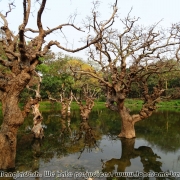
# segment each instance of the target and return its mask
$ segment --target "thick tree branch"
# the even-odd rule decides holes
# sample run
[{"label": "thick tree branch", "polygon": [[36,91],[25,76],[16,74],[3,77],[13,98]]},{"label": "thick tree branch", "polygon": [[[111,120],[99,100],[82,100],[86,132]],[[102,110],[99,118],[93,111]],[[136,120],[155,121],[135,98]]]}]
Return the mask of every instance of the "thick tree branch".
[{"label": "thick tree branch", "polygon": [[14,37],[12,32],[9,30],[8,23],[5,17],[1,12],[0,15],[1,18],[4,22],[4,26],[1,27],[1,29],[5,32],[6,38],[5,38],[7,41],[9,45],[10,46],[12,42],[12,37]]},{"label": "thick tree branch", "polygon": [[27,115],[31,112],[32,106],[33,105],[38,103],[39,102],[39,98],[36,99],[30,98],[27,102],[23,109],[22,114],[24,118],[28,116]]},{"label": "thick tree branch", "polygon": [[35,33],[39,33],[39,30],[35,30],[31,28],[27,28],[26,27],[25,32],[31,31],[29,32]]},{"label": "thick tree branch", "polygon": [[7,27],[8,27],[8,23],[5,17],[1,12],[0,15],[1,18],[4,22],[4,26]]},{"label": "thick tree branch", "polygon": [[[23,3],[24,14],[23,17],[23,22],[19,27],[19,41],[18,45],[21,59],[22,62],[25,63],[27,58],[27,57],[26,50],[25,52],[26,43],[24,35],[25,31],[25,28],[28,22],[29,18],[30,11],[31,7],[31,0],[24,0]],[[28,4],[28,8],[27,6]]]},{"label": "thick tree branch", "polygon": [[71,52],[74,53],[84,49],[97,42],[103,37],[100,36],[95,38],[92,40],[92,41],[85,45],[79,48],[72,50],[74,49],[69,49],[62,46],[60,44],[58,41],[50,41],[43,49],[43,50],[41,54],[43,55],[47,53],[50,48],[50,47],[54,45],[63,50],[67,52]]},{"label": "thick tree branch", "polygon": [[89,115],[92,110],[92,109],[94,106],[94,99],[95,101],[94,93],[89,91],[88,89],[88,85],[85,86],[87,87],[83,87],[83,100],[85,100],[85,103],[82,102],[82,98],[80,101],[72,94],[73,97],[77,103],[80,109],[80,114],[83,120],[87,120],[89,119]]},{"label": "thick tree branch", "polygon": [[40,8],[38,12],[37,19],[37,25],[40,33],[43,33],[44,30],[43,29],[41,18],[43,12],[46,4],[46,0],[43,0],[41,4]]},{"label": "thick tree branch", "polygon": [[12,62],[10,62],[6,60],[3,60],[0,56],[0,64],[6,67],[12,67]]},{"label": "thick tree branch", "polygon": [[[23,21],[24,27],[27,25],[29,17],[31,6],[31,0],[25,0],[23,1],[24,13],[24,17]],[[29,7],[26,7],[26,3],[28,6]]]}]

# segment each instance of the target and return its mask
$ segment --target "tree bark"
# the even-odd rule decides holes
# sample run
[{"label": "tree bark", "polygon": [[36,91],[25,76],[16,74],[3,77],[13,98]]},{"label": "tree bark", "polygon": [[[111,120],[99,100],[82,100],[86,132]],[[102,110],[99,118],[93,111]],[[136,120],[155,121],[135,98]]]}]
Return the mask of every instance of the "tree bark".
[{"label": "tree bark", "polygon": [[44,136],[44,131],[41,123],[42,123],[43,118],[39,110],[39,102],[36,104],[35,104],[32,106],[34,118],[33,119],[33,127],[31,131],[33,132],[35,138],[40,139],[42,139]]},{"label": "tree bark", "polygon": [[121,132],[118,136],[118,137],[133,138],[135,137],[135,135],[134,122],[132,117],[129,113],[127,108],[124,105],[123,108],[120,109],[119,112],[122,119],[121,122]]},{"label": "tree bark", "polygon": [[30,75],[28,73],[22,72],[22,73],[18,75],[9,82],[9,86],[6,87],[6,91],[4,92],[3,93],[1,99],[2,103],[3,121],[0,132],[0,169],[5,169],[14,168],[15,166],[16,148],[17,136],[17,132],[19,127],[24,121],[24,117],[22,112],[20,108],[19,109],[18,101],[20,93],[26,85],[30,79]]},{"label": "tree bark", "polygon": [[122,125],[121,123],[122,128],[121,126],[121,132],[118,136],[118,137],[131,138],[135,138],[136,136],[134,127],[134,123],[132,122],[128,119],[122,119]]},{"label": "tree bark", "polygon": [[135,138],[136,137],[134,125],[135,123],[143,119],[144,117],[145,119],[145,115],[143,116],[142,116],[139,114],[130,115],[129,109],[124,106],[124,102],[122,106],[122,104],[119,105],[119,113],[121,117],[121,131],[119,135],[118,136],[118,137],[129,138],[127,139],[131,138]]}]

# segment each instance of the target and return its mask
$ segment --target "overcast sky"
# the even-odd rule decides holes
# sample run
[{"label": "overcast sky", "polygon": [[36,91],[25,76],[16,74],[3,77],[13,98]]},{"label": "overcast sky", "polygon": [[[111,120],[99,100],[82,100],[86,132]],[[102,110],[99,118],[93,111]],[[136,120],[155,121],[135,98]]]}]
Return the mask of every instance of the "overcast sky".
[{"label": "overcast sky", "polygon": [[[131,8],[133,8],[130,15],[133,17],[140,17],[138,24],[146,26],[150,25],[159,21],[162,19],[161,26],[166,27],[170,27],[172,23],[180,22],[180,14],[179,10],[180,6],[180,0],[118,0],[118,14],[120,19],[126,17]],[[82,26],[81,21],[88,15],[90,15],[92,7],[92,0],[47,0],[47,4],[43,16],[43,20],[44,28],[48,27],[52,28],[60,24],[68,22],[70,15],[76,12],[77,16],[75,23],[78,26]],[[23,11],[22,0],[15,0],[16,8],[12,12],[8,14],[8,20],[10,28],[17,33],[18,26],[22,21],[22,15]],[[70,48],[72,47],[76,48],[80,45],[79,42],[81,37],[88,36],[84,33],[81,33],[76,31],[71,28],[64,28],[63,31],[67,38],[69,43],[68,46]],[[114,0],[101,0],[99,9],[101,21],[111,16],[112,10],[110,5],[113,4]],[[31,3],[33,4],[31,20],[27,26],[36,29],[36,13],[35,13],[38,8],[38,4]],[[66,47],[66,41],[60,31],[59,31],[46,39],[47,41],[53,38],[57,40]],[[1,13],[5,13],[8,9],[8,3],[11,0],[0,0],[0,9]],[[71,55],[78,56],[84,59],[85,51],[73,54]],[[53,47],[53,51],[62,51]],[[121,28],[116,21],[116,28]],[[0,27],[2,24],[2,20],[0,20]]]}]

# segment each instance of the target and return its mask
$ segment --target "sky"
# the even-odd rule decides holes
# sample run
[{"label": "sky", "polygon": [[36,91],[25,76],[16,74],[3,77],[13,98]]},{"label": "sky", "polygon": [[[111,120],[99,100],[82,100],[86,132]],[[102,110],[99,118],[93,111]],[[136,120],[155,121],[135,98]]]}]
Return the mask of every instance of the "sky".
[{"label": "sky", "polygon": [[[180,22],[180,15],[179,11],[180,5],[180,0],[118,0],[118,18],[116,21],[114,28],[121,29],[121,27],[119,19],[124,19],[132,8],[130,15],[132,17],[139,17],[137,24],[147,26],[151,25],[158,22],[162,19],[160,25],[165,28],[170,27],[172,23]],[[69,17],[76,13],[75,25],[79,27],[83,27],[82,22],[86,21],[86,17],[91,15],[91,11],[93,6],[92,0],[47,0],[46,8],[43,14],[42,20],[44,28],[47,29],[47,27],[52,28],[69,21]],[[46,42],[50,41],[51,39],[59,41],[61,45],[70,48],[77,48],[81,46],[83,42],[80,42],[82,37],[87,37],[87,30],[83,33],[84,32],[79,32],[71,27],[67,28],[62,28],[63,34],[59,30],[46,38]],[[12,31],[17,32],[19,26],[22,21],[23,8],[22,4],[23,0],[14,0],[15,2],[16,8],[12,10],[12,12],[8,14],[7,20]],[[116,1],[112,0],[101,0],[98,10],[100,14],[100,20],[107,20],[110,16],[112,12],[111,5]],[[38,9],[38,4],[33,2],[30,20],[27,26],[32,28],[37,29],[36,22],[36,13]],[[69,55],[82,58],[83,59],[87,58],[85,51],[78,52],[73,54],[64,52],[61,50],[53,46],[52,51],[57,52],[62,52]],[[12,1],[9,0],[0,0],[0,12],[5,13],[8,9],[8,3]],[[0,20],[0,26],[2,26],[2,20]],[[66,38],[63,38],[65,34]]]}]

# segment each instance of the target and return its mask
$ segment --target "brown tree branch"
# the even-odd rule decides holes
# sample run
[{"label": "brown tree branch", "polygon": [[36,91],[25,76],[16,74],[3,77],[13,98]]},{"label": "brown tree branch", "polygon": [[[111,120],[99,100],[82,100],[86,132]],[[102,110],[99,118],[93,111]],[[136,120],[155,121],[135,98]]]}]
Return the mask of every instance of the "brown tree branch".
[{"label": "brown tree branch", "polygon": [[1,13],[0,14],[1,19],[4,21],[4,26],[7,27],[8,27],[8,23],[5,16]]},{"label": "brown tree branch", "polygon": [[5,32],[7,43],[8,41],[9,47],[11,45],[12,41],[12,39],[10,38],[14,37],[12,32],[10,30],[8,26],[8,23],[5,16],[1,13],[0,14],[1,19],[4,21],[4,26],[1,27],[1,29]]},{"label": "brown tree branch", "polygon": [[35,33],[39,33],[39,30],[34,30],[31,28],[27,28],[26,27],[25,32],[31,31],[29,32]]},{"label": "brown tree branch", "polygon": [[40,33],[43,33],[44,29],[43,31],[42,21],[41,23],[41,17],[44,10],[46,4],[46,0],[42,0],[42,2],[40,8],[38,12],[37,19],[37,25]]},{"label": "brown tree branch", "polygon": [[10,62],[6,60],[3,60],[0,56],[0,64],[6,67],[12,67],[12,62]]},{"label": "brown tree branch", "polygon": [[60,30],[64,27],[69,26],[70,26],[79,31],[86,32],[84,31],[79,27],[79,28],[73,24],[67,23],[66,24],[62,24],[54,28],[46,30],[45,33],[45,35],[47,35],[53,32],[53,31]]},{"label": "brown tree branch", "polygon": [[86,84],[82,87],[83,91],[83,98],[85,101],[85,103],[82,102],[82,98],[81,100],[77,100],[77,99],[74,95],[73,93],[72,95],[73,97],[77,103],[80,109],[80,114],[83,120],[87,120],[89,119],[89,115],[92,110],[92,109],[94,106],[95,95],[94,91],[90,91],[88,85],[89,84]]},{"label": "brown tree branch", "polygon": [[62,46],[60,44],[58,41],[51,41],[44,47],[42,53],[41,51],[41,55],[43,55],[47,53],[51,46],[55,45],[59,48],[66,51],[66,52],[70,52],[74,53],[84,49],[97,42],[102,38],[100,37],[96,37],[96,38],[92,40],[92,41],[85,45],[79,48],[74,49],[73,51],[73,49],[69,49]]},{"label": "brown tree branch", "polygon": [[[31,0],[24,0],[23,3],[23,7],[24,13],[23,18],[23,22],[19,27],[19,41],[18,45],[21,59],[22,62],[25,63],[27,58],[27,55],[25,49],[26,45],[25,36],[24,38],[25,28],[28,22],[29,18],[30,11],[31,7]],[[28,7],[26,6],[28,5]],[[27,2],[27,5],[26,4]]]},{"label": "brown tree branch", "polygon": [[32,107],[32,105],[37,104],[39,102],[39,98],[36,99],[30,98],[27,102],[23,109],[22,114],[24,118],[28,116],[28,115],[31,111]]},{"label": "brown tree branch", "polygon": [[[27,25],[29,17],[31,6],[31,0],[25,0],[23,1],[24,13],[24,17],[23,21],[24,27]],[[26,3],[27,3],[28,7],[26,7]],[[27,1],[28,2],[26,2],[26,1]]]}]

